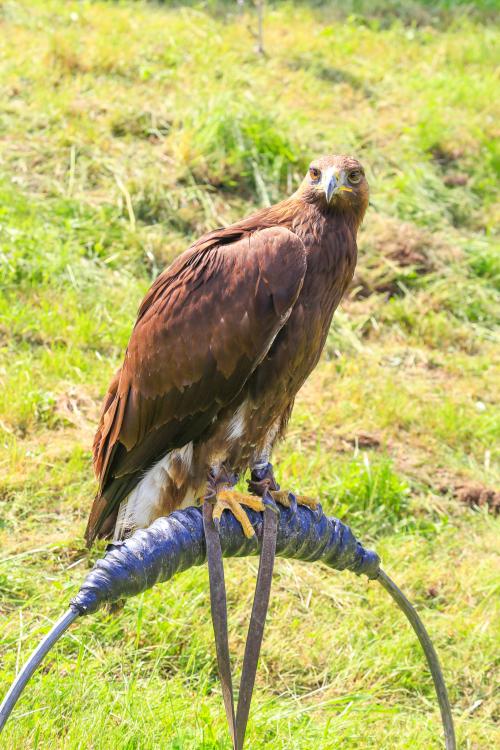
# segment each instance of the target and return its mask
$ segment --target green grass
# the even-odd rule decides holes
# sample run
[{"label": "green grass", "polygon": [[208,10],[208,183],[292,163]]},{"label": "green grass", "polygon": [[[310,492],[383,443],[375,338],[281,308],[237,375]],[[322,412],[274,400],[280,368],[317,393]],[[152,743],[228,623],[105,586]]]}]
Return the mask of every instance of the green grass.
[{"label": "green grass", "polygon": [[[0,4],[0,431],[0,695],[6,690],[16,669],[65,606],[103,546],[86,553],[81,536],[94,492],[90,448],[102,395],[123,354],[141,296],[157,273],[203,231],[233,220],[294,190],[310,157],[322,152],[349,151],[363,159],[372,188],[372,203],[360,236],[360,256],[354,287],[335,318],[321,363],[299,396],[287,438],[275,455],[281,485],[319,497],[326,511],[338,516],[381,555],[384,565],[418,607],[441,655],[462,750],[493,748],[500,742],[495,685],[498,680],[498,519],[490,506],[470,507],[481,492],[498,505],[500,425],[498,403],[499,252],[497,239],[499,154],[497,141],[495,4],[394,0],[268,4],[265,19],[266,58],[254,53],[254,10],[231,3],[8,1]],[[430,678],[415,638],[380,588],[346,574],[282,560],[278,564],[248,737],[249,748],[428,750],[441,747],[439,716]],[[73,627],[35,675],[2,736],[5,748],[166,748],[170,750],[229,749],[213,647],[205,569],[198,568],[128,603],[119,615],[100,614]],[[228,561],[231,648],[239,671],[256,570],[256,560]]]}]

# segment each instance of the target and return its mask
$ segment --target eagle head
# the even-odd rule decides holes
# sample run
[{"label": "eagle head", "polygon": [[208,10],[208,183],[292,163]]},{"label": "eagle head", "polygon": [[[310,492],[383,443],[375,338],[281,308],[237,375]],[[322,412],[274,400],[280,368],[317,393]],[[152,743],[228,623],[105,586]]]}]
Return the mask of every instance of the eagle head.
[{"label": "eagle head", "polygon": [[353,212],[361,222],[368,205],[369,195],[369,189],[364,170],[360,162],[353,157],[346,155],[328,155],[312,160],[307,173],[298,191],[299,197],[310,203],[314,203],[327,210],[338,210],[344,212]]}]

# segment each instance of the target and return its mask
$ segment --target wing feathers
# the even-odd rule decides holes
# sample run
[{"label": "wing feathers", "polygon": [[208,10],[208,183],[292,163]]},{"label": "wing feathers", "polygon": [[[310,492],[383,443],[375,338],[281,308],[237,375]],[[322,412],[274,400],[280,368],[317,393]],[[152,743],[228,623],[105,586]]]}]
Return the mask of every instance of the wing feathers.
[{"label": "wing feathers", "polygon": [[94,539],[107,516],[115,511],[117,504],[132,488],[144,471],[168,451],[200,438],[222,406],[232,401],[265,355],[296,300],[306,271],[305,251],[301,240],[286,228],[274,227],[243,236],[240,230],[224,235],[224,243],[218,242],[216,233],[201,240],[184,254],[156,280],[141,305],[122,368],[113,380],[108,393],[94,444],[94,466],[100,482],[100,490],[90,517],[86,535],[89,542]]}]

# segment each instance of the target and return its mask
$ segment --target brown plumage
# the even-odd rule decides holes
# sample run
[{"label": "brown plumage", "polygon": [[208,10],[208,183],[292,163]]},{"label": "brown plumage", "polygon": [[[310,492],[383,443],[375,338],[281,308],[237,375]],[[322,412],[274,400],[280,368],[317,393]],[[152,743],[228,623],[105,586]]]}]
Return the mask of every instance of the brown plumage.
[{"label": "brown plumage", "polygon": [[327,156],[314,161],[299,189],[289,198],[228,227],[204,235],[158,277],[143,300],[121,369],[115,374],[105,399],[94,444],[94,464],[99,486],[85,534],[89,545],[98,536],[122,537],[183,505],[192,504],[205,494],[208,475],[222,466],[236,474],[268,460],[274,442],[283,434],[298,391],[319,360],[334,312],[351,280],[356,262],[356,234],[368,204],[368,187],[361,164],[349,156]]}]

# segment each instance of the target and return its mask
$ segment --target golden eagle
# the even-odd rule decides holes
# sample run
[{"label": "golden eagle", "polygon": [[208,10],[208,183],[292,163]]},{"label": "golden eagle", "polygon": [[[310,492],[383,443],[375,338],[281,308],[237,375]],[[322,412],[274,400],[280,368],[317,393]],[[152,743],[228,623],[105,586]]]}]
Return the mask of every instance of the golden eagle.
[{"label": "golden eagle", "polygon": [[351,156],[333,155],[314,160],[298,190],[291,197],[230,226],[205,234],[173,262],[155,281],[141,304],[123,364],[113,379],[105,399],[94,444],[94,465],[99,484],[85,534],[89,546],[97,536],[121,539],[165,514],[215,495],[215,519],[227,508],[235,514],[247,535],[254,533],[242,505],[262,509],[260,498],[233,491],[237,476],[250,468],[254,487],[260,483],[277,490],[269,461],[273,445],[284,434],[297,393],[319,360],[334,312],[352,279],[357,257],[356,235],[368,204],[368,186],[362,165]]}]

